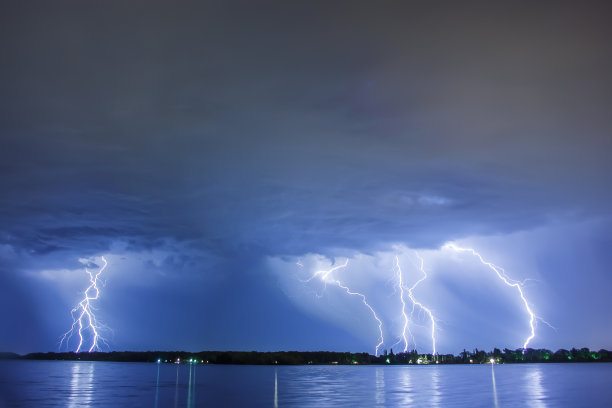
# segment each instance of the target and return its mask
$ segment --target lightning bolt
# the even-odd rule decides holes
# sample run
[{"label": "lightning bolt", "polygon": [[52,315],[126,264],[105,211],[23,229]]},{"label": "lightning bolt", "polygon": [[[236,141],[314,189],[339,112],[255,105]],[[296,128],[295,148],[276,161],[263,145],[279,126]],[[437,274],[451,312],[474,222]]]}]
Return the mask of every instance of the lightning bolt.
[{"label": "lightning bolt", "polygon": [[328,270],[320,270],[315,272],[310,278],[306,280],[302,280],[302,282],[307,283],[318,277],[319,277],[322,282],[326,285],[328,282],[328,276],[331,274],[335,271],[339,269],[345,268],[348,264],[349,261],[348,258],[344,264],[337,265],[333,267]]},{"label": "lightning bolt", "polygon": [[396,255],[396,260],[398,280],[398,284],[400,291],[400,298],[402,306],[402,310],[401,311],[404,322],[402,333],[402,338],[405,346],[404,347],[403,352],[408,352],[408,341],[406,335],[407,330],[414,341],[414,337],[410,331],[409,324],[410,319],[406,313],[406,303],[404,297],[404,288],[402,276],[402,271],[399,265],[399,260]]},{"label": "lightning bolt", "polygon": [[84,297],[71,311],[73,322],[71,327],[62,337],[60,341],[60,349],[64,342],[68,343],[74,334],[78,334],[79,342],[75,352],[79,352],[83,346],[84,339],[83,335],[85,331],[91,331],[91,345],[87,351],[99,350],[99,342],[107,343],[100,335],[100,331],[104,328],[96,319],[91,302],[98,299],[100,292],[98,286],[100,276],[108,264],[105,258],[100,257],[105,264],[94,273],[85,268],[86,273],[90,276],[90,284],[83,293]]},{"label": "lightning bolt", "polygon": [[[408,296],[413,305],[413,309],[412,312],[414,312],[414,307],[417,306],[429,316],[431,323],[432,356],[436,356],[437,351],[436,348],[435,323],[435,319],[431,310],[422,304],[421,302],[417,301],[414,295],[414,291],[418,285],[422,282],[427,279],[428,276],[424,268],[424,261],[422,257],[415,251],[416,256],[420,261],[420,265],[419,269],[423,276],[412,285],[408,290]],[[396,265],[401,276],[401,270],[399,262],[399,259],[396,255]]]},{"label": "lightning bolt", "polygon": [[338,279],[331,276],[334,271],[344,268],[348,265],[349,260],[347,259],[345,263],[333,267],[328,270],[321,270],[317,271],[307,280],[302,282],[308,282],[318,277],[326,286],[328,282],[334,284],[346,291],[347,294],[360,297],[363,303],[369,310],[378,324],[379,336],[379,341],[375,348],[375,355],[378,356],[378,352],[384,341],[382,326],[382,322],[373,308],[367,301],[367,299],[365,295],[359,292],[354,292],[347,286],[343,284]]},{"label": "lightning bolt", "polygon": [[506,274],[503,268],[485,260],[478,252],[471,248],[462,248],[452,243],[448,243],[443,246],[443,249],[451,249],[458,252],[469,252],[478,258],[481,263],[493,271],[503,283],[510,287],[515,288],[519,294],[529,318],[530,333],[523,345],[523,350],[526,350],[529,343],[535,336],[535,326],[536,320],[539,320],[551,327],[552,327],[549,323],[538,317],[531,309],[522,289],[523,283],[509,278]]}]

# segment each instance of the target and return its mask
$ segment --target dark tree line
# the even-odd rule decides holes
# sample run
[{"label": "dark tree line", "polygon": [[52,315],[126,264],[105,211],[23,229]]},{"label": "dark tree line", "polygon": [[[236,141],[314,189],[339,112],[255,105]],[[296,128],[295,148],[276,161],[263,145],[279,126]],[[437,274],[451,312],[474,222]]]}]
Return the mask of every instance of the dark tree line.
[{"label": "dark tree line", "polygon": [[551,351],[546,349],[519,349],[513,350],[496,348],[488,352],[476,349],[469,351],[464,350],[458,354],[420,354],[415,350],[395,354],[392,349],[388,353],[386,349],[379,357],[365,353],[333,352],[324,351],[306,352],[296,351],[280,352],[205,351],[194,353],[179,351],[114,352],[48,353],[34,353],[23,356],[12,355],[3,357],[38,360],[71,360],[94,361],[137,362],[187,363],[232,364],[277,365],[337,364],[341,365],[360,364],[444,364],[479,364],[490,363],[492,359],[498,364],[504,363],[593,362],[612,362],[612,353],[606,350],[592,351],[587,348]]},{"label": "dark tree line", "polygon": [[284,365],[329,364],[377,364],[377,358],[366,353],[332,352],[321,351],[313,352],[285,351],[273,352],[259,352],[253,351],[249,352],[235,351],[205,351],[194,353],[182,351],[153,351],[139,352],[125,351],[123,352],[86,352],[76,353],[72,352],[58,353],[32,353],[19,358],[25,359],[42,360],[70,360],[93,361],[138,362],[148,362],[187,363],[194,360],[198,363],[223,364],[234,364],[271,365],[275,364]]},{"label": "dark tree line", "polygon": [[498,364],[505,363],[540,363],[555,362],[559,363],[564,362],[612,362],[612,353],[604,349],[597,351],[592,351],[587,348],[578,349],[574,348],[570,350],[560,349],[554,352],[546,349],[535,349],[529,348],[525,350],[519,349],[512,350],[506,348],[502,350],[494,347],[493,351],[487,351],[475,349],[471,352],[464,349],[459,355],[447,354],[439,354],[435,356],[431,354],[420,354],[415,350],[405,353],[393,354],[393,351],[387,354],[386,352],[379,358],[388,359],[390,364],[406,364],[425,363],[456,364],[481,364],[490,363],[492,359]]}]

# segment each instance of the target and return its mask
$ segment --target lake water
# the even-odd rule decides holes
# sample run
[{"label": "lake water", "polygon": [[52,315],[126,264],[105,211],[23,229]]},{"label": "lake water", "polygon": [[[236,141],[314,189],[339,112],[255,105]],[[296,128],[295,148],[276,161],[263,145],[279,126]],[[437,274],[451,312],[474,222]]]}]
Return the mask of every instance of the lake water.
[{"label": "lake water", "polygon": [[250,407],[315,407],[352,406],[375,407],[379,406],[468,407],[612,407],[612,363],[495,365],[389,366],[272,366],[186,365],[138,363],[44,361],[0,361],[0,407]]}]

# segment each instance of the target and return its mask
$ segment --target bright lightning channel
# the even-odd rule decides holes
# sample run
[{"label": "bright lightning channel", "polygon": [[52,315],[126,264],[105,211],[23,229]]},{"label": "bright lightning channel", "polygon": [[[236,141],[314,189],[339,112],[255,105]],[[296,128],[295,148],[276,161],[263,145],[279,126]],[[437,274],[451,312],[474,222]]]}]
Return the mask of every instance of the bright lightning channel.
[{"label": "bright lightning channel", "polygon": [[62,337],[60,341],[60,348],[64,342],[68,343],[71,338],[75,333],[78,334],[79,342],[75,352],[80,352],[84,341],[83,336],[84,332],[91,331],[91,344],[88,351],[100,350],[99,345],[100,342],[105,343],[105,339],[100,336],[100,332],[103,327],[96,319],[91,302],[99,298],[100,291],[98,287],[100,276],[108,264],[105,258],[100,257],[105,264],[94,273],[85,268],[86,273],[90,276],[90,284],[83,293],[84,297],[71,311],[73,322],[71,327]]},{"label": "bright lightning channel", "polygon": [[[420,261],[419,271],[424,275],[411,286],[408,290],[408,296],[414,306],[418,306],[422,310],[429,316],[431,323],[432,356],[436,356],[437,351],[436,346],[436,336],[435,332],[436,328],[435,323],[435,318],[431,310],[418,301],[416,299],[413,292],[420,283],[427,279],[428,276],[425,270],[424,265],[424,261],[422,257],[415,250],[415,254]],[[399,260],[397,256],[396,259],[397,268],[400,269]]]},{"label": "bright lightning channel", "polygon": [[408,351],[408,341],[406,336],[406,332],[409,331],[414,343],[414,337],[413,337],[409,327],[409,319],[406,313],[406,303],[404,299],[404,288],[402,276],[402,271],[399,265],[399,260],[396,255],[396,261],[398,276],[398,284],[400,291],[400,298],[402,305],[402,309],[401,311],[404,323],[402,333],[402,339],[404,343],[404,347],[403,351],[404,353]]},{"label": "bright lightning channel", "polygon": [[366,296],[361,293],[351,291],[349,287],[341,283],[338,279],[331,276],[334,271],[344,268],[348,265],[348,258],[344,264],[334,266],[328,270],[321,270],[316,272],[307,280],[304,282],[308,282],[317,277],[326,285],[328,283],[332,283],[345,290],[347,294],[360,297],[363,303],[370,311],[377,322],[379,331],[379,341],[375,348],[375,355],[378,356],[379,349],[384,342],[382,326],[382,322],[373,308],[367,301]]},{"label": "bright lightning channel", "polygon": [[524,342],[523,346],[523,350],[526,350],[529,343],[535,336],[535,323],[536,319],[552,327],[551,325],[535,315],[530,307],[522,289],[522,283],[511,279],[507,276],[503,268],[497,266],[492,263],[485,260],[483,258],[479,253],[472,248],[466,248],[460,247],[452,243],[448,243],[443,246],[443,249],[451,249],[460,252],[467,252],[471,253],[478,258],[481,263],[493,270],[501,281],[509,287],[513,287],[517,290],[529,316],[530,334]]}]

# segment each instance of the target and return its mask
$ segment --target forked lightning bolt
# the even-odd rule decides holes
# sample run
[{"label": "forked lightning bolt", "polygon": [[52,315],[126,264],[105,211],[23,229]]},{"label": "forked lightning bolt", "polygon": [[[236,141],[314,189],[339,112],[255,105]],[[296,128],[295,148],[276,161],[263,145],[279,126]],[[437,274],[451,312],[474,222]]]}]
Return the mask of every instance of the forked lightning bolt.
[{"label": "forked lightning bolt", "polygon": [[403,351],[404,353],[408,351],[408,341],[406,336],[406,332],[408,331],[414,342],[414,338],[410,331],[409,324],[410,320],[406,312],[406,305],[404,297],[404,288],[401,268],[399,266],[399,260],[396,255],[396,260],[398,279],[398,284],[400,291],[400,299],[402,306],[401,313],[404,321],[402,333],[402,339],[404,343],[404,347]]},{"label": "forked lightning bolt", "polygon": [[90,284],[83,293],[84,297],[71,311],[73,322],[71,328],[62,337],[60,341],[60,348],[65,341],[67,345],[73,335],[78,333],[79,342],[75,352],[79,352],[83,346],[84,340],[84,333],[88,331],[91,342],[88,352],[99,350],[99,342],[106,342],[100,335],[100,332],[103,327],[96,319],[91,302],[98,299],[100,292],[98,287],[99,281],[99,277],[107,266],[106,258],[100,257],[105,264],[94,273],[85,268],[85,270],[90,279]]},{"label": "forked lightning bolt", "polygon": [[337,279],[331,276],[333,272],[339,269],[344,268],[348,265],[348,258],[345,263],[333,267],[328,270],[321,270],[314,273],[309,279],[303,282],[308,282],[317,277],[326,285],[328,283],[332,283],[345,290],[347,294],[360,297],[363,303],[370,311],[377,322],[379,331],[379,341],[375,348],[375,355],[378,356],[379,349],[384,342],[382,326],[382,322],[375,311],[369,303],[368,303],[365,295],[361,293],[351,291],[347,286],[343,284]]},{"label": "forked lightning bolt", "polygon": [[549,323],[546,322],[542,319],[535,315],[530,307],[522,289],[522,283],[511,279],[507,276],[503,268],[499,267],[488,261],[484,260],[482,256],[472,248],[462,248],[452,243],[448,243],[443,246],[443,249],[451,249],[460,252],[469,252],[478,258],[480,262],[495,272],[498,277],[504,284],[517,290],[529,316],[530,333],[523,345],[523,349],[526,350],[529,343],[535,336],[535,323],[536,319],[541,321],[551,327]]},{"label": "forked lightning bolt", "polygon": [[[422,310],[429,316],[431,323],[432,356],[436,356],[437,351],[436,348],[435,323],[435,319],[431,310],[422,304],[421,302],[417,301],[414,295],[414,291],[418,285],[426,279],[427,279],[427,274],[424,268],[424,261],[422,257],[415,251],[416,256],[420,261],[420,265],[419,269],[423,276],[412,285],[408,290],[408,296],[413,305],[413,313],[414,311],[414,307],[417,306]],[[401,274],[401,270],[399,262],[399,259],[396,255],[396,265]]]}]

